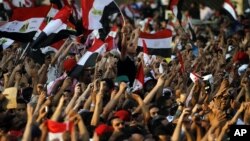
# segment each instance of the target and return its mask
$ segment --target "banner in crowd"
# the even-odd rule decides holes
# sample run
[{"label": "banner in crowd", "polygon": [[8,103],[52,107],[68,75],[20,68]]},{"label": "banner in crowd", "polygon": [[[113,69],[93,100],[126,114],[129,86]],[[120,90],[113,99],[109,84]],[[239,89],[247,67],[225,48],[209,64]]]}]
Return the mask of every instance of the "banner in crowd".
[{"label": "banner in crowd", "polygon": [[11,18],[11,21],[6,23],[1,26],[0,27],[0,35],[1,37],[5,37],[22,42],[30,42],[35,34],[39,29],[40,26],[44,20],[46,16],[50,10],[51,6],[40,6],[42,7],[30,8],[17,8],[13,10],[13,14]]},{"label": "banner in crowd", "polygon": [[171,55],[171,51],[172,35],[172,31],[167,29],[165,30],[164,30],[157,32],[153,34],[148,33],[144,32],[142,32],[140,33],[138,42],[138,46],[143,47],[143,40],[144,40],[147,46],[149,53],[149,54],[154,55],[159,55],[165,57],[170,57]]}]

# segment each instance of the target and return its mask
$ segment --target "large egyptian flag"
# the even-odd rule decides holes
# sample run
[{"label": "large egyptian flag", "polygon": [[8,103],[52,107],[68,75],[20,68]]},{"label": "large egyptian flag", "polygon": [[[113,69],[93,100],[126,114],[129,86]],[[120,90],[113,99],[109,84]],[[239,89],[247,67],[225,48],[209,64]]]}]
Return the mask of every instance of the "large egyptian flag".
[{"label": "large egyptian flag", "polygon": [[171,49],[172,35],[172,31],[168,29],[166,29],[161,31],[160,31],[153,34],[148,33],[144,32],[141,32],[139,36],[138,45],[138,46],[143,47],[143,40],[144,40],[147,46],[149,54],[153,55],[157,55],[165,57],[170,57],[171,55]]},{"label": "large egyptian flag", "polygon": [[223,7],[230,15],[234,20],[237,20],[237,15],[235,10],[231,2],[229,1],[231,0],[224,0]]},{"label": "large egyptian flag", "polygon": [[13,10],[13,13],[10,21],[0,26],[0,35],[1,37],[5,37],[22,42],[30,42],[35,34],[39,29],[40,26],[44,20],[51,8],[51,6],[39,6],[41,7],[27,8],[17,8]]},{"label": "large egyptian flag", "polygon": [[69,75],[72,77],[78,77],[80,75],[84,68],[93,67],[95,64],[96,60],[98,56],[98,55],[102,54],[101,55],[106,52],[106,42],[105,44],[102,40],[98,39],[95,39],[92,46],[88,49],[88,51],[84,54],[83,55],[80,59],[77,64],[74,68],[70,73]]},{"label": "large egyptian flag", "polygon": [[89,30],[99,29],[104,28],[106,28],[109,20],[108,20],[109,18],[108,17],[113,14],[119,12],[119,9],[116,4],[113,0],[82,0],[82,17],[83,27]]},{"label": "large egyptian flag", "polygon": [[[44,28],[39,34],[34,37],[34,41],[32,43],[30,47],[33,48],[40,48],[49,45],[67,37],[72,34],[75,34],[75,30],[72,28],[68,28],[68,20],[71,13],[71,8],[67,6],[64,6],[55,16]],[[73,28],[73,25],[72,26]]]}]

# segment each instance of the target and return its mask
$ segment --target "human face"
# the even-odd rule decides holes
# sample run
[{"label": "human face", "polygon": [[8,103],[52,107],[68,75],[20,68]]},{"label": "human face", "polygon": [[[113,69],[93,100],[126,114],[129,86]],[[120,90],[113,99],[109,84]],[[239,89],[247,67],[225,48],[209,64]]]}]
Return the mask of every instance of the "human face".
[{"label": "human face", "polygon": [[214,98],[214,102],[216,105],[220,110],[225,110],[228,106],[230,102],[230,97],[227,95],[220,95],[222,96],[218,96]]},{"label": "human face", "polygon": [[113,127],[115,132],[122,132],[122,131],[124,128],[124,123],[121,119],[117,118],[116,118],[112,120],[112,127]]},{"label": "human face", "polygon": [[150,117],[153,118],[159,115],[159,108],[155,107],[154,107],[152,108],[151,108],[149,112],[150,112]]}]

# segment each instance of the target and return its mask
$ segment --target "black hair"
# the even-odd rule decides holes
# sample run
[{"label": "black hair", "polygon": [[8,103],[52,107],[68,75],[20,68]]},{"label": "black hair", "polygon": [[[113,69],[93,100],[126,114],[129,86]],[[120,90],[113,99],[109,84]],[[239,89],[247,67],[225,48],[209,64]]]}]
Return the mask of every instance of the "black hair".
[{"label": "black hair", "polygon": [[153,79],[146,81],[144,85],[144,92],[149,92],[153,89],[157,82],[157,80]]},{"label": "black hair", "polygon": [[113,80],[108,78],[105,78],[101,80],[104,81],[105,81],[107,86],[109,90],[114,88],[114,84]]}]

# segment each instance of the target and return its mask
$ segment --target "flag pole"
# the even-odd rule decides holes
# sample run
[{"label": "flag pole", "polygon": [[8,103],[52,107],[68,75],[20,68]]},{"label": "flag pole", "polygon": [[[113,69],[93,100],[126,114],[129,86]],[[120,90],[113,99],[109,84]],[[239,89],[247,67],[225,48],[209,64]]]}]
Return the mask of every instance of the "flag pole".
[{"label": "flag pole", "polygon": [[126,24],[124,15],[123,14],[118,5],[115,1],[113,1],[118,8],[121,14],[123,21],[123,25],[125,25]]},{"label": "flag pole", "polygon": [[30,44],[30,41],[26,46],[22,52],[21,56],[20,56],[19,60],[17,60],[15,64],[18,64],[19,61],[23,59],[23,57],[27,56],[26,55],[26,53]]}]

